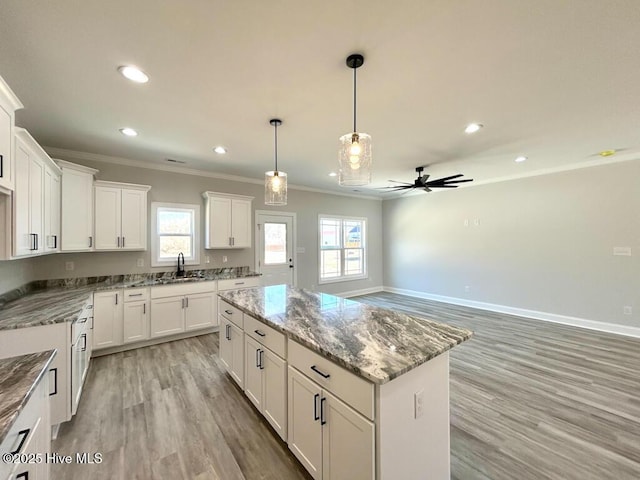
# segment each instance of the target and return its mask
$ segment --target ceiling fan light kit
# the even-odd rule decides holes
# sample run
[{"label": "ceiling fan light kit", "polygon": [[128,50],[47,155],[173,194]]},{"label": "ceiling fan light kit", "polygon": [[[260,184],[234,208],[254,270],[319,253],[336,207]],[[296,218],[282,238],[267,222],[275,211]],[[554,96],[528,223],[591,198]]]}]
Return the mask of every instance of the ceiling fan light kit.
[{"label": "ceiling fan light kit", "polygon": [[283,122],[279,119],[271,119],[270,123],[274,128],[274,150],[275,166],[274,170],[265,172],[265,205],[282,206],[287,204],[287,173],[278,170],[277,159],[277,129]]},{"label": "ceiling fan light kit", "polygon": [[353,70],[353,131],[340,137],[339,160],[339,185],[344,186],[363,186],[371,183],[371,167],[372,163],[371,146],[371,136],[365,133],[357,132],[356,123],[357,90],[356,85],[356,70],[364,64],[364,57],[360,54],[353,54],[346,58],[346,65]]}]

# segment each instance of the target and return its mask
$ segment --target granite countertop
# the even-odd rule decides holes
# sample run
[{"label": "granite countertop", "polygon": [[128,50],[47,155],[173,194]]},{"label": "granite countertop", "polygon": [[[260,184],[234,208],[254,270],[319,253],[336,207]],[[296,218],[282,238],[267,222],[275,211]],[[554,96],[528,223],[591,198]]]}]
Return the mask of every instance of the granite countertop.
[{"label": "granite countertop", "polygon": [[199,270],[187,271],[187,277],[176,277],[174,272],[168,272],[65,279],[37,282],[0,296],[0,330],[31,327],[76,321],[82,312],[83,307],[90,299],[93,292],[118,289],[197,282],[260,276],[246,267],[236,267],[238,268]]},{"label": "granite countertop", "polygon": [[471,331],[464,329],[331,295],[313,292],[285,285],[278,285],[220,292],[218,296],[244,312],[282,332],[288,337],[312,349],[343,367],[376,384],[383,384],[405,373],[469,339],[472,335]]},{"label": "granite countertop", "polygon": [[50,364],[56,353],[55,349],[43,352],[18,356],[0,360],[0,443],[3,441],[31,396],[41,378],[48,370]]}]

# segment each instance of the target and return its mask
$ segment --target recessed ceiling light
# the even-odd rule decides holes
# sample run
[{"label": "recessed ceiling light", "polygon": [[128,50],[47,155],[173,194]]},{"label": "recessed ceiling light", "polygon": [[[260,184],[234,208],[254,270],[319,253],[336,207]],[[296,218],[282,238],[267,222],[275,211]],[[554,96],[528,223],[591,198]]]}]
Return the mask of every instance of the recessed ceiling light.
[{"label": "recessed ceiling light", "polygon": [[212,150],[216,153],[219,154],[223,154],[227,153],[227,149],[225,147],[221,146],[217,146]]},{"label": "recessed ceiling light", "polygon": [[337,173],[335,172],[330,172],[328,175],[331,177],[336,177],[337,175]]},{"label": "recessed ceiling light", "polygon": [[123,134],[123,135],[131,137],[134,137],[138,135],[138,132],[132,128],[126,127],[118,130]]},{"label": "recessed ceiling light", "polygon": [[611,150],[606,150],[599,152],[599,155],[603,157],[606,157],[614,155],[616,152],[616,150],[614,149],[609,149]]},{"label": "recessed ceiling light", "polygon": [[139,83],[146,83],[149,81],[149,77],[141,70],[134,66],[121,66],[117,69],[124,77],[134,82]]},{"label": "recessed ceiling light", "polygon": [[476,123],[472,123],[468,125],[467,125],[464,131],[468,134],[474,133],[480,130],[483,126],[484,125]]},{"label": "recessed ceiling light", "polygon": [[529,158],[525,156],[519,156],[515,158],[515,162],[520,163],[525,161]]}]

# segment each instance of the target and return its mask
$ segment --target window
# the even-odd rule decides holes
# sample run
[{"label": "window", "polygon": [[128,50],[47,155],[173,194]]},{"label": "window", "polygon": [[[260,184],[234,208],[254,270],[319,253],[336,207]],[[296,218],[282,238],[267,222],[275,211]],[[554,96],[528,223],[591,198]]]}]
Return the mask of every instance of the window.
[{"label": "window", "polygon": [[200,205],[174,204],[152,202],[152,266],[176,266],[179,252],[184,254],[185,264],[198,265],[200,249],[199,235],[200,225]]},{"label": "window", "polygon": [[320,269],[320,283],[325,283],[366,278],[366,218],[351,218],[335,216],[321,215],[319,219]]}]

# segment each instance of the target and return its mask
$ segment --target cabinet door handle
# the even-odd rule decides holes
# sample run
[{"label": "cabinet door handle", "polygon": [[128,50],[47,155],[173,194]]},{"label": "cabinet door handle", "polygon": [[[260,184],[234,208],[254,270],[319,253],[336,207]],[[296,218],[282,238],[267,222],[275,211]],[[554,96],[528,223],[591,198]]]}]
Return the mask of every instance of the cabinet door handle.
[{"label": "cabinet door handle", "polygon": [[265,337],[266,335],[265,333],[261,332],[262,331],[255,329],[257,330],[254,330],[255,333],[262,337]]},{"label": "cabinet door handle", "polygon": [[115,296],[115,305],[118,305],[118,293],[116,293]]},{"label": "cabinet door handle", "polygon": [[181,308],[184,309],[185,307],[184,302],[184,298],[182,298],[181,301]]},{"label": "cabinet door handle", "polygon": [[326,397],[323,397],[320,402],[320,419],[321,425],[325,425],[327,423],[325,417],[325,410],[324,406],[325,406]]},{"label": "cabinet door handle", "polygon": [[31,242],[30,251],[34,251],[37,250],[36,245],[36,234],[32,234],[34,233],[28,235],[30,235]]},{"label": "cabinet door handle", "polygon": [[256,360],[256,368],[259,368],[260,366],[259,355],[260,349],[256,349],[256,356],[255,354]]},{"label": "cabinet door handle", "polygon": [[264,350],[260,349],[259,358],[259,367],[261,370],[264,369],[264,359],[263,354],[264,356]]},{"label": "cabinet door handle", "polygon": [[93,246],[93,241],[92,236],[89,236],[89,248],[92,248]]},{"label": "cabinet door handle", "polygon": [[57,235],[53,235],[54,243],[53,248],[55,249],[59,248],[57,246]]},{"label": "cabinet door handle", "polygon": [[11,454],[14,455],[20,453],[23,447],[30,432],[30,429],[25,429],[18,432],[18,436],[23,436],[20,440],[19,444],[15,451],[12,451]]},{"label": "cabinet door handle", "polygon": [[0,155],[0,178],[3,178],[3,161],[4,157],[1,153]]},{"label": "cabinet door handle", "polygon": [[320,396],[320,394],[316,393],[314,396],[314,421],[316,421],[320,419],[320,417],[318,414],[318,400]]},{"label": "cabinet door handle", "polygon": [[90,329],[93,330],[94,326],[94,318],[92,315],[91,320],[91,325]]},{"label": "cabinet door handle", "polygon": [[58,392],[58,371],[57,366],[56,368],[52,368],[48,371],[53,372],[54,376],[54,391],[49,393],[49,396],[52,396],[57,394]]},{"label": "cabinet door handle", "polygon": [[143,303],[143,314],[147,315],[146,314],[146,303]]},{"label": "cabinet door handle", "polygon": [[232,325],[228,324],[226,326],[226,339],[230,341],[231,339],[230,330],[231,326]]},{"label": "cabinet door handle", "polygon": [[117,246],[119,249],[120,245],[120,237],[117,237]]},{"label": "cabinet door handle", "polygon": [[185,299],[185,308],[188,308],[189,306],[189,300],[188,302],[189,298],[187,296]]},{"label": "cabinet door handle", "polygon": [[122,246],[124,249],[125,245],[125,238],[123,235],[122,240]]},{"label": "cabinet door handle", "polygon": [[35,234],[35,250],[38,250],[39,248],[39,235],[37,234]]},{"label": "cabinet door handle", "polygon": [[321,371],[314,365],[313,364],[310,368],[316,373],[326,379],[330,378],[330,374],[326,374]]},{"label": "cabinet door handle", "polygon": [[87,334],[85,333],[80,336],[83,338],[83,346],[81,350],[82,352],[86,351],[87,347]]}]

